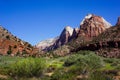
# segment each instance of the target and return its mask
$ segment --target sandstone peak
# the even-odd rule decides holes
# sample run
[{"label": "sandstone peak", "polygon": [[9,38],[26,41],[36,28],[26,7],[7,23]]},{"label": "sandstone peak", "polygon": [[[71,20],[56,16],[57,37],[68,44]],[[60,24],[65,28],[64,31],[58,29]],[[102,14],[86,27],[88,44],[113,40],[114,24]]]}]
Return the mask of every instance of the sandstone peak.
[{"label": "sandstone peak", "polygon": [[92,14],[90,14],[86,16],[85,17],[82,22],[81,21],[79,35],[82,36],[80,35],[85,36],[86,36],[87,41],[88,40],[92,39],[92,38],[97,36],[108,28],[110,28],[112,25],[103,18],[103,17]]},{"label": "sandstone peak", "polygon": [[66,25],[65,30],[69,32],[70,36],[71,36],[73,32],[73,28],[69,26],[67,26]]},{"label": "sandstone peak", "polygon": [[[108,22],[103,18],[103,17],[92,14],[87,14],[80,24],[81,25],[83,25],[85,22],[87,20],[91,22],[95,22],[94,23],[99,25],[99,24],[103,23],[103,24],[105,28],[110,28],[108,27],[113,26]],[[93,19],[90,19],[91,18]]]}]

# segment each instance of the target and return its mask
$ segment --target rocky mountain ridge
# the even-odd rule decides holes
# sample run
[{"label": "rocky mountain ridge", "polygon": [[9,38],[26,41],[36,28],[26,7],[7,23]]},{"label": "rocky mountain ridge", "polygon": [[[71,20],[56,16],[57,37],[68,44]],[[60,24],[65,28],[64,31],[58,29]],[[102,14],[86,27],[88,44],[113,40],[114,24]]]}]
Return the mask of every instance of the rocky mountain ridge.
[{"label": "rocky mountain ridge", "polygon": [[78,28],[74,28],[74,29],[69,26],[65,27],[61,34],[60,35],[59,39],[57,40],[56,41],[53,45],[49,46],[46,50],[51,50],[59,48],[61,46],[66,44],[72,40],[78,38],[78,37],[81,38],[80,42],[83,43],[85,41],[93,40],[91,39],[97,36],[103,32],[107,29],[111,27],[112,25],[103,18],[104,17],[97,16],[93,14],[89,14],[86,16],[85,17],[80,24],[80,27]]}]

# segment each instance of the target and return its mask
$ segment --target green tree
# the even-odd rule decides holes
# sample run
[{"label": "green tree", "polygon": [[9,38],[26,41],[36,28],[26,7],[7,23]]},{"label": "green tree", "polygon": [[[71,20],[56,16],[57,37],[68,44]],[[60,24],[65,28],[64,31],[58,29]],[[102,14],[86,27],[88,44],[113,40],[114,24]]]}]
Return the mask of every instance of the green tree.
[{"label": "green tree", "polygon": [[8,55],[12,53],[12,46],[9,45],[9,47],[7,53]]},{"label": "green tree", "polygon": [[6,39],[10,39],[10,36],[8,35],[7,34]]}]

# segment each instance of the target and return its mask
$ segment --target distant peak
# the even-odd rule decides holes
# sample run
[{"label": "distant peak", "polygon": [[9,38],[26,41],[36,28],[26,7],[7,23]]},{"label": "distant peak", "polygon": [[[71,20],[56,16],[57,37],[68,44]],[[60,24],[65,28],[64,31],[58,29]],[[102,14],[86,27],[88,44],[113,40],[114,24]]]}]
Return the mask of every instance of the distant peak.
[{"label": "distant peak", "polygon": [[65,29],[68,30],[73,28],[69,26],[66,26]]},{"label": "distant peak", "polygon": [[70,33],[71,36],[73,32],[73,28],[69,26],[66,26],[65,29],[67,31]]}]

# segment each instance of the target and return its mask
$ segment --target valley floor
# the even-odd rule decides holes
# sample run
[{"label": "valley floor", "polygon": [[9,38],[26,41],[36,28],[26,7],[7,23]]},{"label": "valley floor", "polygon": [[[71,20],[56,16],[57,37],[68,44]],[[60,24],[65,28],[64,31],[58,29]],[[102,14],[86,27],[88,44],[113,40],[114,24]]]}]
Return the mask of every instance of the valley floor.
[{"label": "valley floor", "polygon": [[120,59],[112,58],[106,58],[98,56],[93,52],[89,51],[80,51],[64,57],[58,57],[54,58],[54,57],[51,58],[48,56],[38,58],[28,57],[24,58],[22,57],[0,56],[0,80],[119,80],[120,78]]}]

